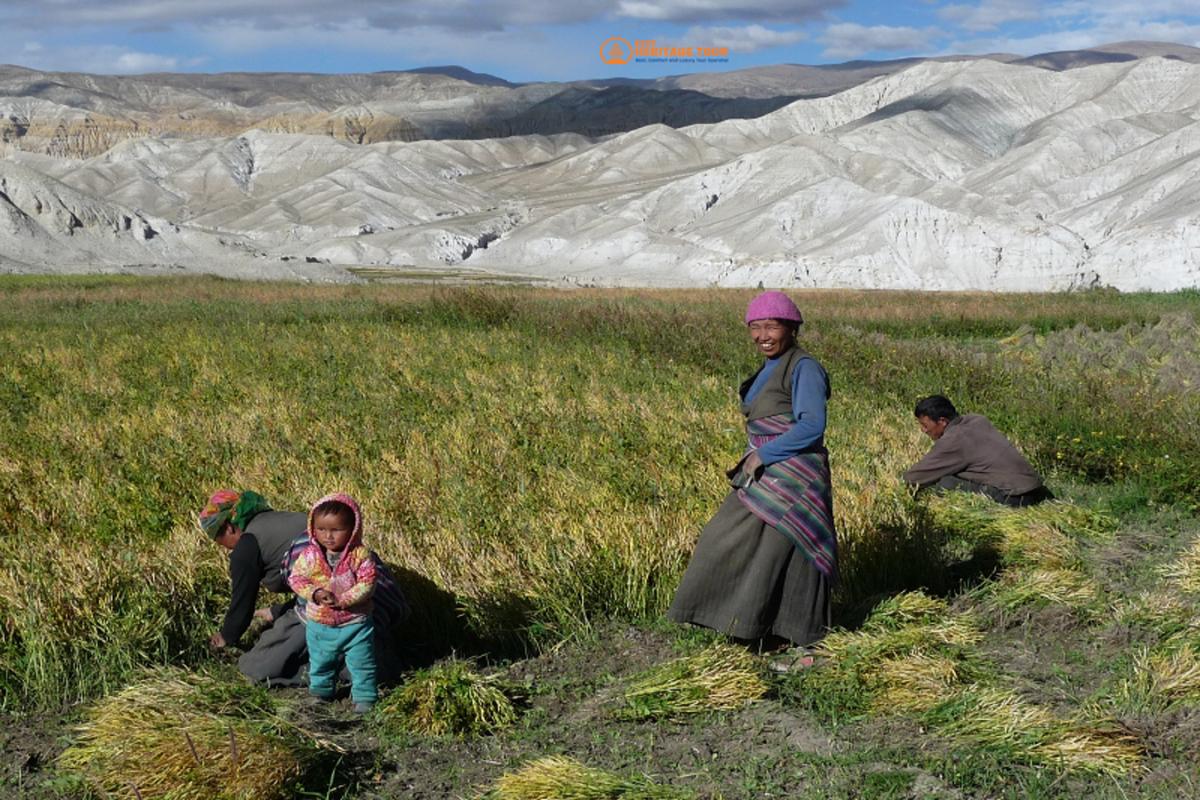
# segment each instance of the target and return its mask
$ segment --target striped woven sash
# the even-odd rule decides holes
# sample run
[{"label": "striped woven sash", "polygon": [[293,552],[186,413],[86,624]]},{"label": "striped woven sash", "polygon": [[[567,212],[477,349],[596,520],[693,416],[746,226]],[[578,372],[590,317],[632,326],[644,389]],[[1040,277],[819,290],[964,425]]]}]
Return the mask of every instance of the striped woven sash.
[{"label": "striped woven sash", "polygon": [[[788,537],[830,581],[836,580],[836,532],[834,524],[830,472],[827,453],[822,446],[765,467],[760,478],[737,490],[738,498],[750,512]],[[751,447],[758,448],[789,430],[796,422],[791,414],[781,414],[749,421],[746,426]]]}]

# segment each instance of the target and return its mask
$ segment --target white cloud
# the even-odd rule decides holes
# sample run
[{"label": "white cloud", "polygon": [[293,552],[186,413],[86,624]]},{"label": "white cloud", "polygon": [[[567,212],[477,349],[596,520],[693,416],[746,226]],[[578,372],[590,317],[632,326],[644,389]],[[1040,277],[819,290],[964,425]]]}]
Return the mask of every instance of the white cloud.
[{"label": "white cloud", "polygon": [[865,26],[855,23],[837,23],[827,27],[820,39],[825,46],[823,55],[830,58],[855,58],[871,52],[901,52],[922,53],[931,49],[931,42],[943,33],[935,28],[920,29],[904,26]]},{"label": "white cloud", "polygon": [[597,36],[594,48],[581,48],[572,40],[555,38],[537,31],[525,30],[480,31],[465,33],[434,27],[395,31],[373,28],[361,20],[333,28],[307,25],[271,30],[258,30],[233,23],[210,27],[196,33],[202,48],[216,61],[220,56],[277,51],[321,53],[322,57],[334,61],[348,54],[359,56],[370,54],[385,64],[390,60],[397,70],[416,64],[434,65],[465,64],[477,71],[494,73],[513,80],[555,80],[594,72],[600,67],[599,48],[601,37]]},{"label": "white cloud", "polygon": [[1173,22],[1122,23],[1110,21],[1104,24],[1079,29],[1056,31],[1024,37],[1002,36],[952,41],[945,49],[945,53],[968,53],[1004,52],[1028,56],[1040,53],[1086,49],[1123,41],[1162,41],[1200,47],[1200,26]]},{"label": "white cloud", "polygon": [[684,22],[707,22],[723,20],[783,22],[796,22],[809,21],[822,18],[828,10],[846,5],[846,0],[760,0],[660,0],[618,0],[614,14],[619,17],[652,20]]},{"label": "white cloud", "polygon": [[271,0],[57,0],[51,4],[42,0],[6,0],[0,8],[0,23],[31,28],[49,28],[60,32],[97,26],[143,30],[182,28],[200,29],[232,23],[262,30],[275,30],[298,26],[340,26],[351,20],[379,30],[397,30],[436,26],[471,31],[500,29],[509,25],[566,23],[595,19],[613,10],[617,0],[573,0],[569,4],[555,0],[524,0],[520,2],[448,0],[345,0],[331,3],[324,0],[291,0],[285,4]]},{"label": "white cloud", "polygon": [[807,38],[807,34],[800,30],[777,30],[758,25],[735,27],[711,26],[707,27],[692,27],[682,37],[683,42],[700,46],[719,46],[728,47],[733,55],[742,55],[776,47],[794,44]]},{"label": "white cloud", "polygon": [[1008,22],[1037,20],[1045,16],[1044,5],[1033,0],[985,0],[977,5],[949,5],[938,10],[938,16],[946,21],[957,24],[969,31],[992,30]]},{"label": "white cloud", "polygon": [[[1018,39],[1032,41],[1042,40],[1071,42],[1093,39],[1092,32],[1103,36],[1113,31],[1130,30],[1163,31],[1156,37],[1166,41],[1178,42],[1180,37],[1171,31],[1181,25],[1186,30],[1194,22],[1200,22],[1200,6],[1193,0],[1118,0],[1100,3],[1083,0],[1062,0],[1058,2],[1040,3],[1035,0],[981,0],[976,3],[954,3],[938,9],[937,13],[940,18],[971,33],[998,30],[1010,23],[1034,23],[1042,20],[1053,26],[1053,30],[1043,30]],[[1000,34],[997,40],[1008,38]]]},{"label": "white cloud", "polygon": [[1106,2],[1089,2],[1085,0],[1064,0],[1060,2],[1047,4],[1044,8],[1047,16],[1121,20],[1129,23],[1175,16],[1194,17],[1200,12],[1194,0],[1110,0]]},{"label": "white cloud", "polygon": [[515,48],[528,56],[528,46],[536,42],[529,33],[506,32],[473,32],[467,35],[434,27],[394,30],[373,27],[362,20],[353,20],[337,26],[297,25],[268,30],[254,29],[232,22],[208,27],[198,33],[199,38],[214,50],[234,53],[253,52],[287,47],[354,52],[403,53],[405,60],[424,60],[442,58],[436,63],[450,63],[444,59],[458,53],[474,53],[477,58],[486,58],[491,51]]},{"label": "white cloud", "polygon": [[176,69],[179,65],[178,58],[138,52],[126,52],[117,57],[115,71],[121,73],[140,73],[170,71]]},{"label": "white cloud", "polygon": [[124,47],[108,45],[88,46],[58,46],[48,47],[39,42],[25,42],[20,52],[20,63],[29,68],[50,71],[85,72],[96,74],[131,74],[177,70],[181,65],[180,59],[174,57],[134,51]]},{"label": "white cloud", "polygon": [[[313,64],[334,64],[347,53],[369,53],[385,63],[461,63],[511,76],[558,78],[586,75],[598,67],[595,53],[579,46],[579,27],[594,27],[598,38],[651,21],[663,22],[663,37],[686,45],[704,39],[742,54],[795,45],[807,38],[800,26],[823,18],[831,10],[840,9],[846,17],[820,34],[824,58],[836,61],[872,53],[913,54],[1003,51],[1024,53],[1085,47],[1128,39],[1155,39],[1199,45],[1200,5],[1196,0],[1047,0],[928,0],[927,16],[909,26],[865,25],[847,0],[486,0],[180,0],[3,0],[0,4],[0,27],[13,41],[11,58],[42,68],[115,72],[161,71],[196,66],[195,52],[266,55],[272,50],[312,56]],[[72,37],[82,32],[94,43],[107,34],[110,45],[71,46]],[[46,45],[44,52],[21,49],[24,36]],[[577,25],[560,41],[555,37],[556,25]],[[923,27],[932,13],[942,27]],[[156,35],[129,39],[128,32]]]},{"label": "white cloud", "polygon": [[441,27],[463,31],[498,30],[511,26],[560,24],[619,19],[636,19],[681,22],[800,22],[822,18],[828,10],[846,5],[848,0],[614,0],[342,0],[333,3],[322,0],[292,0],[286,4],[270,0],[32,0],[6,0],[0,8],[0,25],[61,31],[97,26],[157,29],[176,27],[198,28],[231,22],[268,30],[299,26],[338,26],[357,20],[374,29],[393,30]]}]

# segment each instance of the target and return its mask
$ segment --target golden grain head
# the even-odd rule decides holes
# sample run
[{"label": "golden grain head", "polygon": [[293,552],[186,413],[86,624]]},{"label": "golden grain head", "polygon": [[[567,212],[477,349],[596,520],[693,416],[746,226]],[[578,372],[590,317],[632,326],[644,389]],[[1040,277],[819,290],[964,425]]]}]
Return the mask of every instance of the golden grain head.
[{"label": "golden grain head", "polygon": [[948,492],[930,495],[926,501],[926,507],[935,524],[962,537],[982,544],[996,541],[1002,537],[996,526],[997,516],[994,502],[980,496],[961,492]]},{"label": "golden grain head", "polygon": [[1013,609],[1030,604],[1053,604],[1079,611],[1085,611],[1094,608],[1100,595],[1100,589],[1093,579],[1080,571],[1061,568],[1030,568],[1006,572],[996,584],[991,596],[992,602],[1003,608]]},{"label": "golden grain head", "polygon": [[974,614],[958,613],[928,624],[925,629],[933,639],[943,644],[959,646],[970,646],[976,644],[982,640],[984,634],[975,620]]},{"label": "golden grain head", "polygon": [[1053,526],[1040,523],[1036,523],[1006,532],[1001,542],[1000,549],[1005,562],[1010,565],[1023,565],[1047,568],[1058,568],[1075,566],[1079,563],[1080,555],[1077,541]]},{"label": "golden grain head", "polygon": [[741,646],[723,644],[715,644],[693,655],[682,657],[652,668],[633,678],[624,694],[625,705],[616,713],[621,716],[637,718],[674,716],[724,710],[734,710],[765,696],[769,688],[762,676],[762,666],[760,660]]},{"label": "golden grain head", "polygon": [[897,626],[943,616],[947,613],[948,605],[944,599],[931,597],[919,591],[900,593],[882,602],[873,610],[867,627],[873,628]]},{"label": "golden grain head", "polygon": [[942,731],[985,745],[1009,748],[1024,748],[1043,739],[1057,725],[1057,720],[1049,710],[1025,700],[1012,690],[995,687],[975,687],[962,694],[963,705],[959,714],[942,725]]},{"label": "golden grain head", "polygon": [[853,631],[837,629],[830,632],[812,647],[820,659],[835,663],[842,660],[853,654],[870,647],[870,645],[880,638],[880,634],[872,634],[861,631]]},{"label": "golden grain head", "polygon": [[404,684],[385,696],[377,706],[374,719],[384,733],[406,731],[424,735],[465,737],[491,734],[512,725],[517,719],[516,706],[497,675],[482,675],[466,661],[452,659],[425,670],[414,673]]},{"label": "golden grain head", "polygon": [[216,797],[243,800],[275,800],[288,797],[317,746],[274,715],[260,688],[248,687],[235,677],[185,673],[177,670],[163,670],[95,704],[76,731],[74,743],[58,758],[63,770],[81,775],[94,789],[117,797],[168,798],[172,800],[211,800]]},{"label": "golden grain head", "polygon": [[1145,697],[1156,699],[1169,707],[1178,704],[1194,705],[1200,703],[1200,658],[1190,645],[1181,643],[1175,646],[1151,651],[1144,651],[1134,660],[1134,684],[1144,687]]},{"label": "golden grain head", "polygon": [[687,800],[693,796],[690,792],[657,785],[644,778],[626,778],[607,771],[589,767],[574,759],[564,756],[548,756],[528,763],[516,772],[504,774],[497,780],[493,789],[483,796],[489,800]]},{"label": "golden grain head", "polygon": [[1116,777],[1140,768],[1144,754],[1143,749],[1135,737],[1111,719],[1098,714],[1093,719],[1078,721],[1062,719],[1046,708],[1023,698],[1013,690],[995,686],[972,686],[951,694],[947,706],[939,710],[931,720],[941,734],[1002,752],[1018,760],[1044,764],[1068,771],[1101,774]]},{"label": "golden grain head", "polygon": [[1032,749],[1032,756],[1037,760],[1074,772],[1096,773],[1113,777],[1121,777],[1143,768],[1144,750],[1137,738],[1128,733],[1114,728],[1104,729],[1076,729],[1060,731]]},{"label": "golden grain head", "polygon": [[953,659],[937,654],[929,654],[917,651],[900,657],[884,659],[873,672],[882,688],[872,701],[872,709],[880,713],[917,713],[926,711],[949,698],[956,689],[960,677],[958,664]]},{"label": "golden grain head", "polygon": [[928,507],[935,521],[940,525],[968,539],[983,543],[992,543],[1004,548],[1007,541],[1019,556],[1018,546],[1028,539],[1024,532],[1053,530],[1067,537],[1100,539],[1107,538],[1115,528],[1115,519],[1105,512],[1061,501],[1053,501],[1022,508],[1010,508],[999,505],[984,497],[958,492],[949,492],[929,499]]},{"label": "golden grain head", "polygon": [[549,756],[529,763],[518,771],[501,776],[496,782],[495,793],[496,800],[540,800],[551,798],[604,798],[618,796],[626,782],[615,774],[589,767],[574,759],[562,756]]},{"label": "golden grain head", "polygon": [[1200,595],[1200,538],[1198,538],[1173,562],[1164,566],[1159,573],[1171,581],[1178,590],[1189,595]]},{"label": "golden grain head", "polygon": [[1118,603],[1114,606],[1114,614],[1117,621],[1124,625],[1142,628],[1157,632],[1164,637],[1193,633],[1200,628],[1200,620],[1193,605],[1178,592],[1168,588],[1161,588],[1150,591],[1146,591]]},{"label": "golden grain head", "polygon": [[[897,617],[894,613],[882,620],[873,614],[864,627],[857,631],[834,630],[813,647],[821,657],[835,664],[850,659],[871,662],[920,650],[935,649],[940,646],[969,647],[979,642],[984,636],[971,614],[947,611],[944,601],[934,599],[929,604],[923,595],[907,596],[905,602],[912,602],[921,609],[930,611],[930,616],[913,616],[911,622],[897,624]],[[944,616],[932,615],[940,609]]]}]

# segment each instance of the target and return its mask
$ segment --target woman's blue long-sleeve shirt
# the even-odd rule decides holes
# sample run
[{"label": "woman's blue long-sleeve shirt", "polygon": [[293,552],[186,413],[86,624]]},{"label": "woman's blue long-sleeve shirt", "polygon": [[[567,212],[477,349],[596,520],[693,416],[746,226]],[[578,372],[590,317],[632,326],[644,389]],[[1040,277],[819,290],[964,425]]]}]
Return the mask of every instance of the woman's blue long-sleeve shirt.
[{"label": "woman's blue long-sleeve shirt", "polygon": [[[792,409],[796,422],[792,428],[757,450],[765,466],[784,460],[801,452],[821,440],[824,434],[826,425],[826,401],[829,394],[828,378],[823,368],[813,358],[801,358],[792,373]],[[761,390],[781,359],[777,357],[767,360],[746,394],[744,401],[749,403]]]}]

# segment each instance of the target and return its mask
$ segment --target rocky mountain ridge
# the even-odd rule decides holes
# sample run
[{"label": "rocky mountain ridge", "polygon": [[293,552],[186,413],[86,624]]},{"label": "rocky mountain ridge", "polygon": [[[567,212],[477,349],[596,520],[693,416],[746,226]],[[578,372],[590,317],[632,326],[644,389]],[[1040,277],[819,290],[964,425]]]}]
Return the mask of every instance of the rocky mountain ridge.
[{"label": "rocky mountain ridge", "polygon": [[261,276],[346,278],[345,266],[411,271],[469,269],[567,284],[798,286],[949,289],[1048,290],[1093,286],[1162,290],[1200,286],[1200,65],[1178,58],[1150,57],[1058,71],[992,59],[923,62],[825,97],[798,100],[762,116],[674,128],[661,123],[603,137],[568,133],[471,140],[364,141],[376,117],[357,116],[353,133],[248,131],[235,136],[129,138],[83,161],[12,149],[0,162],[0,269],[57,270],[64,263],[116,270],[144,263]]},{"label": "rocky mountain ridge", "polygon": [[1092,50],[1042,54],[1025,59],[999,54],[820,65],[781,65],[650,79],[614,79],[522,84],[452,66],[406,71],[340,75],[292,73],[161,73],[127,76],[48,72],[0,65],[0,152],[21,150],[68,158],[91,158],[125,140],[148,137],[191,139],[241,135],[249,130],[322,135],[357,144],[428,139],[475,139],[574,132],[597,137],[661,123],[672,127],[758,117],[798,99],[828,96],[923,63],[986,60],[1026,64],[1054,70],[1155,56],[1200,63],[1200,48],[1130,41]]}]

